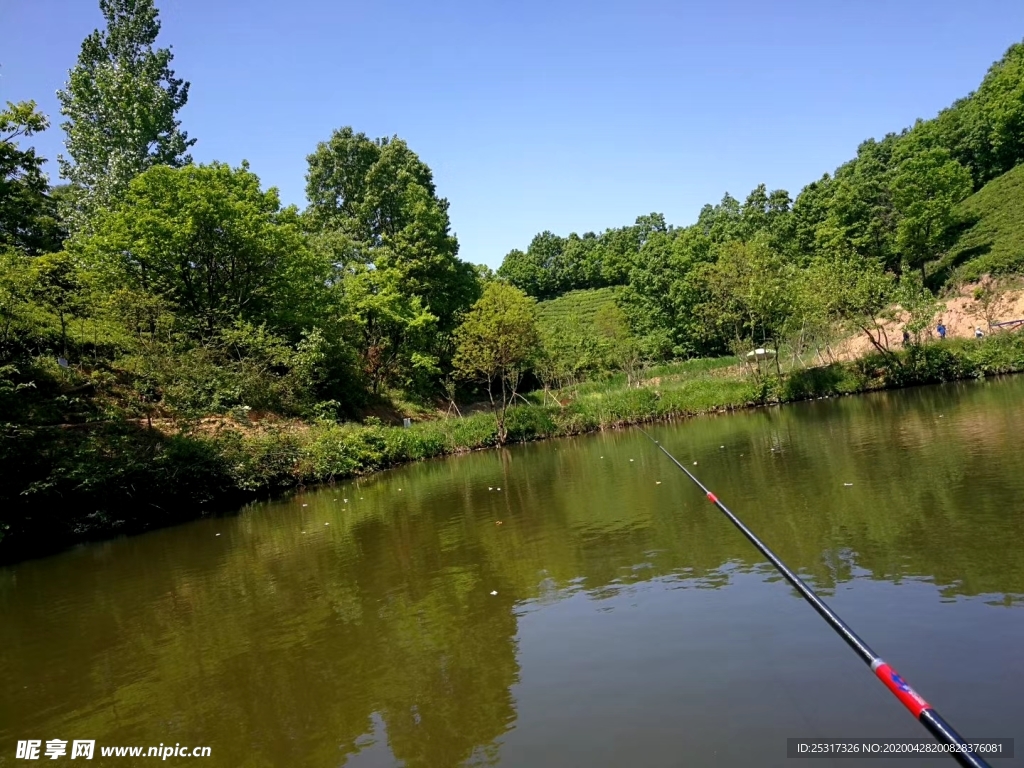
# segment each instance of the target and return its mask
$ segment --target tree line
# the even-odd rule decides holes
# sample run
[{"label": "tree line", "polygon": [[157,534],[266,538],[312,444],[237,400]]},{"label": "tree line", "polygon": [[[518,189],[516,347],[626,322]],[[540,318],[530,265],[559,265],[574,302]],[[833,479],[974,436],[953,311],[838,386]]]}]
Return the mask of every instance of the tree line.
[{"label": "tree line", "polygon": [[[971,191],[1020,162],[1024,153],[1024,46],[1015,44],[989,72],[978,91],[929,121],[861,146],[855,159],[806,187],[796,198],[760,184],[742,203],[728,195],[687,227],[671,227],[659,213],[642,216],[631,226],[563,238],[544,231],[524,251],[509,252],[497,274],[461,260],[447,209],[427,164],[398,136],[373,138],[343,126],[312,148],[305,168],[307,207],[283,206],[275,189],[266,189],[249,165],[195,164],[188,151],[195,143],[177,119],[191,85],[173,72],[171,49],[157,46],[161,23],[152,0],[99,0],[106,27],[87,36],[60,96],[67,155],[57,158],[64,184],[51,185],[35,150],[21,146],[50,124],[33,102],[10,103],[0,116],[0,421],[9,425],[71,422],[109,417],[190,419],[213,413],[266,411],[305,418],[346,419],[375,402],[398,398],[428,403],[474,386],[493,403],[502,440],[505,414],[528,375],[546,387],[558,387],[599,371],[624,371],[631,382],[641,361],[726,353],[764,342],[810,348],[844,322],[870,330],[884,308],[895,302],[923,318],[930,299],[925,266],[945,250],[965,224],[956,207]],[[534,303],[576,289],[619,285],[616,302],[585,323],[572,316],[560,329],[538,324]]]},{"label": "tree line", "polygon": [[[705,205],[693,226],[673,227],[658,213],[640,216],[632,226],[564,237],[546,231],[536,236],[526,250],[509,251],[496,274],[541,301],[577,289],[621,285],[620,303],[650,355],[657,357],[719,354],[732,347],[772,341],[842,318],[860,325],[892,299],[923,301],[914,283],[934,291],[951,278],[947,270],[928,269],[973,221],[959,210],[958,204],[989,181],[1017,166],[1024,157],[1024,44],[1015,44],[990,68],[977,91],[959,100],[932,120],[921,120],[903,131],[863,142],[852,160],[804,187],[794,200],[787,191],[759,185],[741,202],[727,193],[717,205]],[[845,280],[862,276],[871,286]],[[823,293],[842,288],[842,296]]]},{"label": "tree line", "polygon": [[237,169],[222,163],[195,164],[188,152],[195,141],[182,128],[176,114],[187,102],[190,84],[174,74],[170,49],[157,46],[160,23],[153,0],[100,0],[106,27],[88,36],[59,96],[68,155],[57,158],[65,183],[51,188],[42,167],[45,160],[19,144],[50,125],[33,101],[9,105],[0,115],[0,360],[5,394],[20,393],[39,410],[29,393],[54,378],[55,362],[105,385],[123,401],[185,415],[241,407],[305,415],[344,415],[392,389],[427,396],[453,371],[453,334],[462,314],[480,296],[486,271],[458,259],[458,242],[451,233],[447,201],[438,195],[430,168],[398,137],[371,138],[346,126],[335,131],[307,156],[307,208],[282,205],[275,189],[266,189],[245,161]]}]

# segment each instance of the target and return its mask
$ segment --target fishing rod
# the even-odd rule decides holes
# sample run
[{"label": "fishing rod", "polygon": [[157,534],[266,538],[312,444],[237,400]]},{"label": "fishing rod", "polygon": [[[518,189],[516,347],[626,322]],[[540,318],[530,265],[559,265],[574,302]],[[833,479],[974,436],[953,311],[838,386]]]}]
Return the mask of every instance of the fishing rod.
[{"label": "fishing rod", "polygon": [[955,747],[949,754],[955,758],[960,765],[970,768],[991,768],[988,763],[973,752],[954,728],[889,665],[864,642],[808,585],[786,566],[778,556],[762,541],[709,489],[662,445],[644,430],[637,428],[647,437],[681,470],[697,485],[706,496],[775,567],[783,576],[846,642],[869,667],[880,680],[927,730],[939,741]]}]

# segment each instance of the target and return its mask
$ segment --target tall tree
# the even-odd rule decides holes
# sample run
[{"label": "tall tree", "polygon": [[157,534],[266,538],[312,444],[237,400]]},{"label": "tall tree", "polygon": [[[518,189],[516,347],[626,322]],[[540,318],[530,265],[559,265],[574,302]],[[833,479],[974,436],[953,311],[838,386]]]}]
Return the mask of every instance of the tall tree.
[{"label": "tall tree", "polygon": [[35,254],[59,248],[59,237],[55,236],[56,229],[52,199],[48,193],[48,179],[41,169],[45,159],[38,156],[33,148],[23,149],[17,143],[19,139],[28,138],[46,129],[49,123],[47,117],[37,109],[34,101],[14,103],[8,102],[6,109],[0,111],[0,246],[7,246],[29,254]]},{"label": "tall tree", "polygon": [[259,179],[244,166],[238,170],[218,163],[180,168],[154,167],[132,181],[121,202],[112,209],[98,212],[90,234],[76,239],[73,247],[110,287],[134,289],[166,301],[192,335],[207,337],[241,319],[258,325],[265,322],[275,329],[294,331],[318,315],[328,280],[328,266],[305,244],[294,208],[281,209],[276,189],[261,190]]},{"label": "tall tree", "polygon": [[497,271],[497,276],[523,291],[528,295],[534,297],[544,297],[550,295],[549,284],[549,275],[540,262],[539,256],[536,252],[530,253],[518,249],[514,249],[507,253]]},{"label": "tall tree", "polygon": [[161,27],[153,0],[100,0],[100,7],[106,22],[106,30],[96,30],[83,41],[76,66],[71,70],[65,87],[57,93],[65,122],[67,157],[59,156],[61,174],[71,182],[76,193],[65,214],[73,232],[85,225],[94,211],[113,202],[126,191],[133,178],[154,165],[180,166],[192,162],[186,150],[195,143],[181,128],[176,114],[187,102],[189,83],[177,78],[170,66],[173,57],[169,48],[153,48]]},{"label": "tall tree", "polygon": [[646,215],[638,216],[633,225],[607,230],[600,236],[599,250],[600,278],[602,285],[621,285],[628,282],[631,269],[636,265],[642,247],[649,241],[667,233],[669,229],[662,214],[656,212]]},{"label": "tall tree", "polygon": [[701,224],[677,231],[675,238],[669,232],[653,236],[644,246],[630,275],[630,280],[619,296],[619,303],[625,313],[646,357],[655,360],[671,356],[685,357],[720,353],[723,349],[717,323],[708,321],[709,312],[704,309],[709,300],[707,275],[714,266],[717,255],[714,244]]},{"label": "tall tree", "polygon": [[898,214],[893,203],[890,183],[894,152],[899,138],[894,134],[889,134],[881,141],[869,140],[862,143],[858,149],[858,156],[838,169],[831,185],[827,219],[817,230],[819,248],[832,251],[853,249],[862,256],[876,260],[892,271],[898,273],[901,265],[895,242],[895,236]]},{"label": "tall tree", "polygon": [[896,241],[900,252],[908,266],[919,268],[924,280],[926,264],[951,245],[960,221],[956,205],[972,192],[971,174],[944,149],[931,149],[910,157],[897,168],[892,182],[893,200],[900,215]]},{"label": "tall tree", "polygon": [[472,266],[458,259],[458,241],[450,231],[447,199],[437,197],[431,169],[398,137],[372,139],[347,127],[335,131],[327,142],[321,142],[309,157],[306,190],[309,205],[305,216],[313,230],[343,233],[353,245],[353,257],[374,268],[393,270],[400,290],[420,298],[425,308],[437,318],[439,330],[446,333],[456,327],[458,315],[478,297],[478,286]]},{"label": "tall tree", "polygon": [[720,203],[714,206],[707,204],[701,209],[698,218],[697,225],[700,230],[717,242],[741,237],[744,229],[741,203],[726,191]]},{"label": "tall tree", "polygon": [[362,371],[374,394],[380,394],[386,387],[395,385],[416,389],[420,379],[438,374],[437,359],[424,351],[430,348],[429,339],[436,334],[436,317],[424,309],[420,298],[400,291],[395,270],[362,268],[345,280],[343,286],[348,318],[354,326],[357,337],[357,354]]},{"label": "tall tree", "polygon": [[788,248],[797,261],[806,264],[815,254],[819,240],[818,233],[829,214],[829,205],[833,194],[834,182],[830,174],[824,174],[822,178],[807,185],[798,195],[792,206],[791,229],[791,236],[788,240]]},{"label": "tall tree", "polygon": [[[1002,59],[992,65],[976,93],[968,98],[971,103],[966,116],[970,144],[983,150],[981,166],[976,174],[982,183],[1013,168],[1024,160],[1024,43],[1016,43],[1010,47]],[[958,156],[957,147],[946,145],[954,156]]]}]

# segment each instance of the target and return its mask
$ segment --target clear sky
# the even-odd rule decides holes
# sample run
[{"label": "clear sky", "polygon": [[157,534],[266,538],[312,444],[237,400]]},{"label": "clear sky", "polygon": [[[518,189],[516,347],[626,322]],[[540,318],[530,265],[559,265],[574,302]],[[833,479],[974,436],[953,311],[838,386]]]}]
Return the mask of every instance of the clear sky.
[{"label": "clear sky", "polygon": [[[859,142],[925,119],[977,87],[988,66],[1024,35],[1024,3],[1019,0],[762,1],[580,0],[457,1],[235,0],[157,0],[163,24],[160,43],[173,46],[176,73],[193,84],[182,124],[198,142],[192,152],[197,161],[250,162],[265,184],[278,187],[285,202],[304,205],[305,157],[338,126],[349,125],[372,136],[399,134],[432,167],[440,195],[447,197],[463,259],[497,266],[510,248],[524,248],[534,234],[547,228],[561,235],[629,224],[640,214],[659,210],[675,225],[691,224],[704,202],[718,202],[725,190],[742,199],[759,182],[795,193],[807,183],[852,157]],[[54,122],[37,143],[54,178],[62,137],[55,91],[63,84],[84,36],[102,23],[97,0],[0,0],[0,100],[35,99]]]}]

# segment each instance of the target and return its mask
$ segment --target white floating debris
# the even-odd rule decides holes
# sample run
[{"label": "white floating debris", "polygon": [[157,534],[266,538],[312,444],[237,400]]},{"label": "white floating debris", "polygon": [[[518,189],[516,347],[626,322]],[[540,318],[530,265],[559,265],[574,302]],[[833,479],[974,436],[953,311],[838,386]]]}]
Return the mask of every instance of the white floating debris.
[{"label": "white floating debris", "polygon": [[492,487],[488,487],[489,492],[490,491],[492,491],[495,489]]},{"label": "white floating debris", "polygon": [[345,503],[348,503],[349,500],[346,498],[347,499],[343,499],[344,504]]},{"label": "white floating debris", "polygon": [[329,525],[329,522],[325,522],[324,525],[327,526]]},{"label": "white floating debris", "polygon": [[495,590],[493,590],[489,593],[493,596],[497,595],[499,593]]},{"label": "white floating debris", "polygon": [[656,481],[656,485],[660,485],[662,481]]},{"label": "white floating debris", "polygon": [[723,449],[726,447],[723,445],[721,445],[720,448]]},{"label": "white floating debris", "polygon": [[631,462],[632,462],[635,460],[633,459],[628,460]]},{"label": "white floating debris", "polygon": [[694,461],[693,464],[694,465],[696,466],[698,463],[697,461]]},{"label": "white floating debris", "polygon": [[844,483],[844,486],[847,487],[852,487],[853,485],[853,483]]},{"label": "white floating debris", "polygon": [[215,536],[221,536],[221,533],[216,533]]},{"label": "white floating debris", "polygon": [[497,491],[501,491],[501,488],[499,487],[496,488]]},{"label": "white floating debris", "polygon": [[304,507],[306,507],[309,505],[305,503],[300,506]]}]

